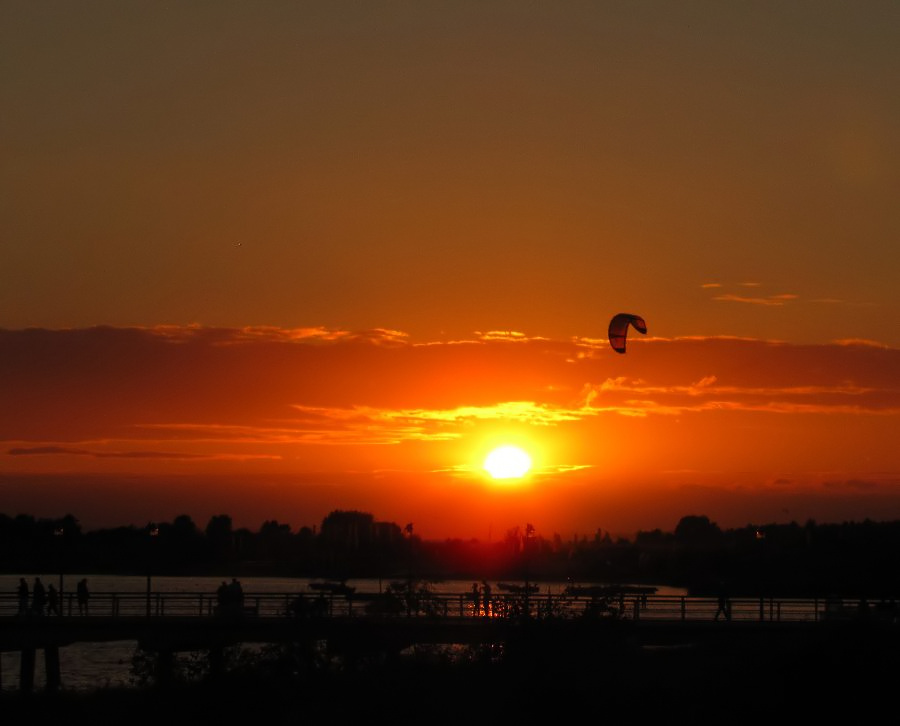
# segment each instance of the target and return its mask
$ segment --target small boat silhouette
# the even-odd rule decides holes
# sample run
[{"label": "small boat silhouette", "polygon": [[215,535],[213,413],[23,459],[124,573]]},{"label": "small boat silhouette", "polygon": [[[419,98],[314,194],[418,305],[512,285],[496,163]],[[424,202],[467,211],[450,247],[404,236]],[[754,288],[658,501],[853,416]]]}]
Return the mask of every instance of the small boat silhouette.
[{"label": "small boat silhouette", "polygon": [[533,593],[537,593],[539,590],[539,585],[535,584],[524,585],[500,582],[496,585],[499,590],[516,594]]},{"label": "small boat silhouette", "polygon": [[564,594],[576,597],[610,597],[622,595],[648,595],[655,594],[658,588],[651,586],[611,585],[581,586],[574,586],[570,585],[564,589]]},{"label": "small boat silhouette", "polygon": [[343,581],[338,582],[332,581],[325,581],[323,582],[311,582],[308,586],[309,588],[317,591],[330,593],[334,595],[341,595],[348,596],[355,593],[356,588],[348,585]]}]

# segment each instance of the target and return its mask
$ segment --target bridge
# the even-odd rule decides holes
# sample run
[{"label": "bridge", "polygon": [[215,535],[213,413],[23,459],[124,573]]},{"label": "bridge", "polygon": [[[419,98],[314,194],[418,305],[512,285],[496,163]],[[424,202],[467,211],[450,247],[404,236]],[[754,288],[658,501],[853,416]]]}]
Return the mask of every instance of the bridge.
[{"label": "bridge", "polygon": [[213,664],[224,648],[238,644],[321,643],[347,661],[374,654],[391,657],[412,646],[423,644],[497,645],[559,655],[605,651],[626,644],[631,647],[695,645],[706,643],[733,646],[776,641],[793,643],[859,641],[895,642],[900,629],[894,603],[851,600],[768,598],[733,598],[724,614],[716,598],[634,594],[604,597],[538,594],[499,594],[486,603],[474,601],[470,594],[392,593],[246,593],[242,604],[226,608],[208,593],[96,593],[91,596],[89,610],[80,611],[73,599],[65,598],[60,615],[17,613],[15,599],[0,595],[0,650],[20,652],[19,690],[32,691],[37,651],[43,650],[47,690],[60,689],[59,649],[75,643],[135,641],[139,648],[159,654],[159,679],[164,680],[175,652],[208,651]]}]

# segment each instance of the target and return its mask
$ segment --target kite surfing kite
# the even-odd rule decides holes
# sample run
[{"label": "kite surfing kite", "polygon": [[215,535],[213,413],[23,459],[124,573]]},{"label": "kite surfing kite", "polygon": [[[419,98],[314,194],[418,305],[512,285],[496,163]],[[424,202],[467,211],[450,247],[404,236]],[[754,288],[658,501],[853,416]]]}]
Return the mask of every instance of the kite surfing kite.
[{"label": "kite surfing kite", "polygon": [[608,335],[609,342],[611,346],[617,353],[624,354],[626,350],[626,340],[628,327],[631,326],[642,334],[647,334],[647,329],[646,324],[642,317],[633,314],[623,313],[619,313],[614,316],[609,323]]}]

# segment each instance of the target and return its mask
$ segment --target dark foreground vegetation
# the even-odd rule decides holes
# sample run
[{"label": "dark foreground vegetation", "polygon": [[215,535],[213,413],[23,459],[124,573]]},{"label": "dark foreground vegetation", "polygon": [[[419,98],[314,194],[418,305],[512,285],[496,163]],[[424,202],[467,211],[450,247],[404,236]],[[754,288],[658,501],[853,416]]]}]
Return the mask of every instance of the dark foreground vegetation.
[{"label": "dark foreground vegetation", "polygon": [[271,519],[254,531],[233,527],[230,515],[216,515],[202,529],[186,514],[167,522],[84,531],[73,515],[53,520],[0,514],[0,568],[7,573],[60,572],[127,574],[286,576],[340,579],[408,577],[439,579],[504,579],[655,584],[686,587],[694,594],[713,594],[725,586],[735,596],[819,597],[824,596],[891,598],[900,597],[900,521],[748,525],[742,528],[723,530],[705,516],[683,516],[672,532],[640,531],[632,539],[614,538],[598,529],[594,536],[568,540],[536,531],[530,526],[510,528],[497,542],[454,539],[439,541],[421,540],[412,526],[376,521],[372,514],[355,511],[333,511],[316,527],[296,529]]},{"label": "dark foreground vegetation", "polygon": [[452,660],[428,648],[393,662],[375,661],[349,666],[313,664],[289,647],[274,649],[244,663],[235,663],[218,679],[205,678],[200,664],[192,681],[161,686],[152,683],[132,689],[102,690],[92,694],[40,693],[27,697],[7,693],[0,701],[0,707],[8,721],[91,723],[171,724],[176,723],[230,724],[383,723],[387,724],[546,723],[672,722],[677,723],[773,723],[786,718],[860,721],[878,716],[892,706],[898,669],[893,652],[896,638],[880,644],[865,640],[806,644],[762,642],[734,649],[712,645],[661,650],[638,650],[612,635],[601,644],[580,652],[562,647],[527,649],[505,654],[486,647]]}]

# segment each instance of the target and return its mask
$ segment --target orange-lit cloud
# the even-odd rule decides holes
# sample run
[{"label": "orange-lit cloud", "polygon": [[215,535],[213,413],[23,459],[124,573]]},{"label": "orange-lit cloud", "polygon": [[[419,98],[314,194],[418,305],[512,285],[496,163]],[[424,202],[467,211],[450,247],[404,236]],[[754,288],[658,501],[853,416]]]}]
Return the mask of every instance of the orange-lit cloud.
[{"label": "orange-lit cloud", "polygon": [[488,341],[492,340],[505,341],[526,341],[530,338],[521,332],[508,330],[507,331],[499,330],[492,330],[494,331],[480,332],[476,332],[475,336],[479,340]]},{"label": "orange-lit cloud", "polygon": [[712,300],[720,301],[735,302],[767,306],[780,306],[784,304],[786,300],[795,299],[797,296],[785,295],[778,295],[767,297],[750,297],[733,294],[716,295]]},{"label": "orange-lit cloud", "polygon": [[[5,439],[42,441],[41,432],[63,431],[77,440],[84,432],[119,440],[152,438],[146,432],[164,430],[206,441],[293,443],[331,438],[382,443],[414,438],[453,438],[474,421],[510,421],[532,426],[553,426],[595,415],[600,409],[612,412],[700,411],[710,409],[893,413],[900,403],[896,378],[891,369],[898,352],[870,341],[840,341],[832,346],[794,346],[742,339],[708,338],[642,341],[647,353],[629,357],[628,375],[611,375],[620,361],[597,339],[551,341],[507,335],[468,342],[411,344],[396,330],[354,334],[337,331],[236,330],[168,327],[149,329],[93,329],[70,331],[1,331],[0,342],[5,348],[4,385],[9,402],[0,417]],[[57,360],[69,361],[60,369],[54,367]]]},{"label": "orange-lit cloud", "polygon": [[[673,415],[681,413],[715,410],[732,410],[835,414],[880,414],[893,415],[900,412],[900,396],[894,391],[863,387],[846,383],[824,386],[799,385],[779,387],[727,386],[719,385],[715,376],[708,376],[688,385],[654,386],[642,380],[630,381],[622,377],[608,380],[585,389],[586,405],[628,415],[639,415],[652,413]],[[610,394],[625,394],[622,405],[609,398]],[[630,398],[636,394],[656,397],[639,399]]]},{"label": "orange-lit cloud", "polygon": [[869,346],[878,348],[889,349],[890,347],[878,341],[858,338],[849,338],[845,339],[834,340],[834,344],[838,345],[859,346]]},{"label": "orange-lit cloud", "polygon": [[[790,303],[800,303],[824,305],[842,305],[855,307],[868,306],[864,303],[852,303],[840,298],[826,296],[802,299],[799,294],[786,292],[767,295],[750,296],[739,292],[724,292],[725,285],[721,283],[703,283],[700,288],[718,291],[722,291],[710,298],[714,301],[741,303],[749,305],[768,307],[782,307]],[[760,282],[739,282],[736,287],[760,289],[765,285]]]},{"label": "orange-lit cloud", "polygon": [[62,446],[47,445],[34,447],[14,447],[9,449],[7,453],[11,456],[36,456],[59,455],[89,457],[100,459],[154,459],[224,461],[245,461],[253,459],[266,459],[281,458],[267,455],[251,455],[223,454],[209,455],[193,453],[182,453],[167,451],[108,451],[70,448]]}]

